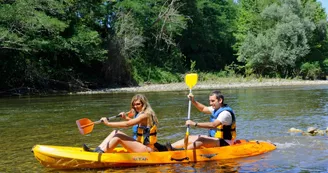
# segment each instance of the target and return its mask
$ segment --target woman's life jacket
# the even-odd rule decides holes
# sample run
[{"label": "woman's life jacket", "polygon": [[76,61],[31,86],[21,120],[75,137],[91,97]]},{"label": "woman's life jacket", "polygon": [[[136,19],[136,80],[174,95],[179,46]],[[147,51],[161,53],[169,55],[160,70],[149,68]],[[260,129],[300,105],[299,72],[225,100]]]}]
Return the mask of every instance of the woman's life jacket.
[{"label": "woman's life jacket", "polygon": [[231,113],[232,119],[232,124],[230,125],[222,125],[224,124],[219,125],[216,129],[210,129],[209,132],[209,136],[212,137],[224,139],[231,140],[236,138],[236,122],[235,115],[233,111],[229,106],[225,104],[225,105],[217,110],[214,110],[210,118],[210,122],[214,122],[217,118],[221,112],[225,111],[229,111]]},{"label": "woman's life jacket", "polygon": [[[145,145],[152,145],[157,142],[157,126],[154,121],[152,116],[150,115],[153,121],[153,125],[154,124],[152,127],[144,126],[139,126],[139,124],[135,125],[132,127],[133,131],[133,138],[137,141]],[[139,113],[134,116],[135,119],[139,114]]]}]

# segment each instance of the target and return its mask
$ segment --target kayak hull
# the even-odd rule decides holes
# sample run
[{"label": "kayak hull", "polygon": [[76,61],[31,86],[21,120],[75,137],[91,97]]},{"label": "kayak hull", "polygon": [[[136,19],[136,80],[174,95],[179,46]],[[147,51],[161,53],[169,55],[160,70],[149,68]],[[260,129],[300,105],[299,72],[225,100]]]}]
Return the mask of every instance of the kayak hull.
[{"label": "kayak hull", "polygon": [[43,165],[50,168],[65,169],[94,168],[126,167],[143,166],[149,165],[182,163],[211,161],[229,159],[233,159],[253,156],[269,152],[277,148],[275,145],[269,142],[261,141],[249,141],[243,140],[244,142],[230,146],[211,148],[206,148],[191,150],[157,152],[129,153],[123,148],[116,148],[113,153],[104,153],[100,154],[95,152],[89,152],[85,151],[80,147],[53,146],[49,145],[36,145],[31,149],[36,159]]}]

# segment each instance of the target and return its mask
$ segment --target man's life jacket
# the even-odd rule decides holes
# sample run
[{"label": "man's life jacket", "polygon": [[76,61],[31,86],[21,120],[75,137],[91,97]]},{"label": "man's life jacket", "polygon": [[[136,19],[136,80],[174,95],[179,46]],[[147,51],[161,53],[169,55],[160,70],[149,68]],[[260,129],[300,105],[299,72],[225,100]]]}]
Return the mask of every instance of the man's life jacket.
[{"label": "man's life jacket", "polygon": [[210,129],[209,132],[209,136],[212,137],[224,139],[231,140],[236,138],[236,122],[235,115],[233,111],[229,106],[225,104],[225,105],[217,110],[216,111],[215,109],[210,118],[210,122],[214,122],[217,118],[221,112],[225,111],[229,111],[231,113],[232,117],[232,124],[230,125],[222,125],[224,124],[219,125],[216,129]]}]

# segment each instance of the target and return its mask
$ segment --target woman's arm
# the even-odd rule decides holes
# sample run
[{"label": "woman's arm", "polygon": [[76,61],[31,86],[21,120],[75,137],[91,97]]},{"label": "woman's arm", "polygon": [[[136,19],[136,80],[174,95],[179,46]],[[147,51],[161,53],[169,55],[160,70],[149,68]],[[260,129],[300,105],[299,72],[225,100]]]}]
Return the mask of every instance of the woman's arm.
[{"label": "woman's arm", "polygon": [[126,120],[130,120],[133,119],[135,114],[133,109],[132,109],[128,112],[122,112],[118,114],[121,115],[122,119]]},{"label": "woman's arm", "polygon": [[106,117],[101,118],[101,119],[105,125],[109,126],[110,127],[129,127],[134,125],[139,124],[146,119],[147,119],[147,118],[146,114],[142,114],[137,117],[132,119],[131,119],[127,121],[113,122],[109,122]]}]

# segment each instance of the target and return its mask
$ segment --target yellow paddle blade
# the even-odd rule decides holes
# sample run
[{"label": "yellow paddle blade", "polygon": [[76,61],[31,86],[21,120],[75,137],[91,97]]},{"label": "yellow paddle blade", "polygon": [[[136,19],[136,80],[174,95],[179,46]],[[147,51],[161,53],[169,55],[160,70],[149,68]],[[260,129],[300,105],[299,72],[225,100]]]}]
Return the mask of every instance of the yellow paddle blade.
[{"label": "yellow paddle blade", "polygon": [[195,86],[198,80],[198,75],[195,73],[189,73],[191,74],[187,74],[185,77],[185,82],[186,84],[189,88],[190,89],[194,86]]}]

